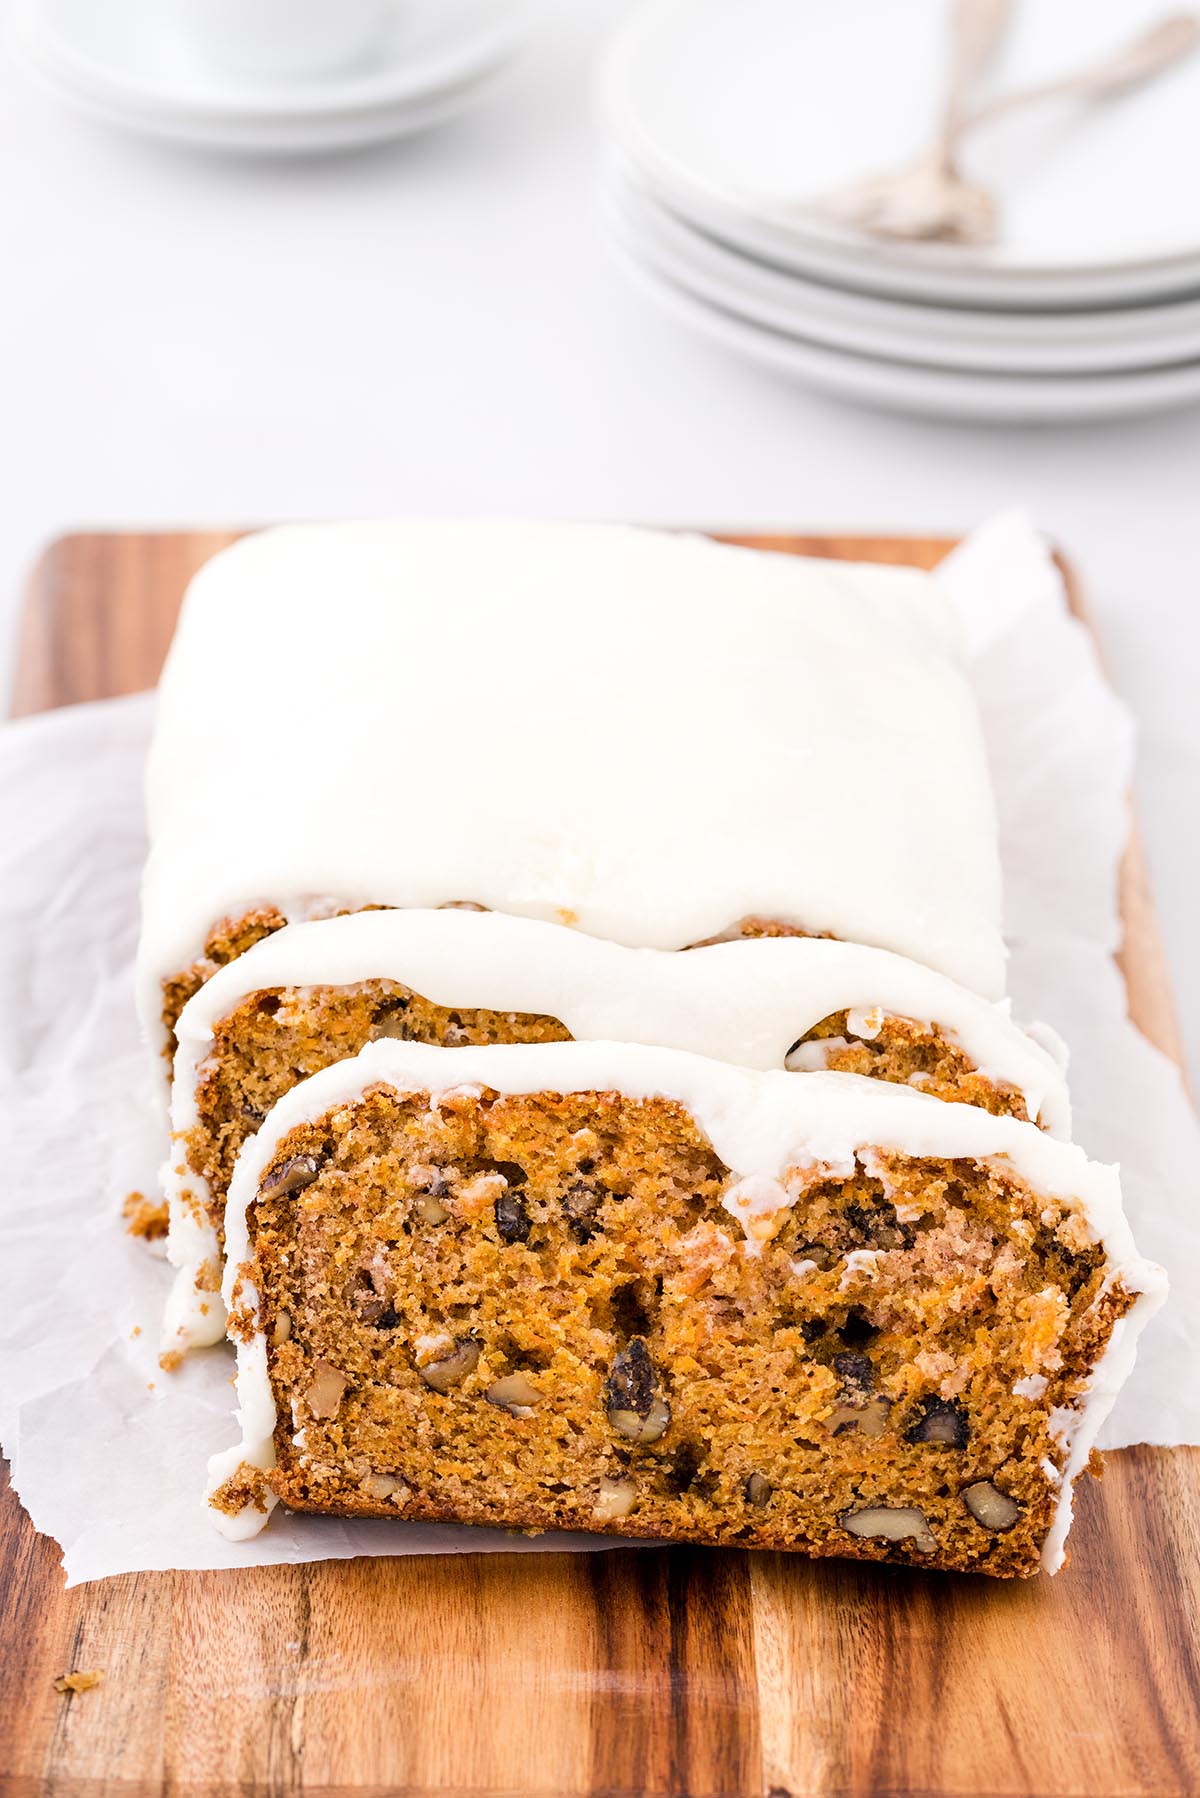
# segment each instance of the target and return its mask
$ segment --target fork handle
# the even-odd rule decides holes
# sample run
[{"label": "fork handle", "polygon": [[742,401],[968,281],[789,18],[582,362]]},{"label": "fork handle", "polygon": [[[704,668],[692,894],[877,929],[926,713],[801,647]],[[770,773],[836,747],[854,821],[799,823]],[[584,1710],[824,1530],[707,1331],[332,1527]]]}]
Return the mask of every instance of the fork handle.
[{"label": "fork handle", "polygon": [[950,64],[943,110],[942,135],[948,145],[961,126],[969,92],[985,69],[1006,32],[1012,16],[1012,0],[954,0],[951,23]]},{"label": "fork handle", "polygon": [[1200,14],[1180,13],[1164,18],[1125,46],[1075,74],[1033,86],[996,99],[958,117],[953,137],[1000,115],[1033,104],[1057,98],[1097,98],[1122,91],[1153,77],[1200,46]]}]

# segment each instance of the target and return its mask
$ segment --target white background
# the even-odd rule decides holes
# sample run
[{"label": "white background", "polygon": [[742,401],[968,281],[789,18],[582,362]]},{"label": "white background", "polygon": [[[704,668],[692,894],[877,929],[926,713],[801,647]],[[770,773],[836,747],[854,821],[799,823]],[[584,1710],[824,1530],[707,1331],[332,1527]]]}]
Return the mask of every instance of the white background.
[{"label": "white background", "polygon": [[76,119],[0,60],[0,659],[7,665],[21,582],[40,546],[56,532],[81,526],[220,525],[295,516],[496,512],[812,529],[957,532],[1014,499],[1027,501],[1084,572],[1114,680],[1135,711],[1141,732],[1138,794],[1193,1070],[1200,1069],[1200,945],[1193,894],[1200,882],[1200,411],[1108,426],[988,430],[897,419],[813,397],[729,358],[653,311],[609,262],[595,232],[589,66],[620,9],[601,0],[545,0],[543,26],[522,62],[471,115],[423,140],[320,164],[261,166],[169,152]]}]

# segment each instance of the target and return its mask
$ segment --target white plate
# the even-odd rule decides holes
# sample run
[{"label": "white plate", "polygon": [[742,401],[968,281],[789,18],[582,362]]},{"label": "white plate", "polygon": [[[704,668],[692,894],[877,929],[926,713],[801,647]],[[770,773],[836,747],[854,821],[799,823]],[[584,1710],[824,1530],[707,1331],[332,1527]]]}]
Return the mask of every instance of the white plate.
[{"label": "white plate", "polygon": [[[858,177],[901,164],[928,143],[937,116],[950,0],[702,0],[647,0],[620,31],[601,72],[600,99],[607,129],[660,195],[705,228],[800,271],[837,277],[880,291],[987,305],[1076,305],[1156,296],[1200,284],[1200,55],[1192,57],[1143,89],[1091,107],[1051,106],[988,127],[966,143],[966,171],[996,188],[1003,207],[1003,241],[987,251],[879,242],[820,222],[803,204]],[[1161,0],[1064,0],[1035,4],[1018,6],[1011,38],[991,86],[1003,90],[1076,67],[1162,15]]]},{"label": "white plate", "polygon": [[319,79],[264,81],[215,70],[191,53],[186,40],[170,28],[170,5],[156,0],[17,0],[11,16],[18,43],[45,73],[53,73],[66,90],[91,96],[97,104],[152,116],[187,117],[248,127],[252,124],[344,120],[356,114],[393,112],[463,91],[511,55],[524,32],[528,14],[523,0],[403,0],[376,57],[358,70],[342,71]]},{"label": "white plate", "polygon": [[1200,358],[1200,299],[1086,313],[989,312],[891,300],[827,285],[765,265],[709,237],[664,207],[619,168],[605,178],[602,197],[639,260],[697,297],[771,329],[857,352],[981,372],[1067,373],[1148,368]]},{"label": "white plate", "polygon": [[284,120],[251,122],[205,119],[186,114],[148,114],[132,107],[106,103],[90,93],[73,88],[55,71],[40,67],[23,45],[20,49],[30,73],[50,92],[99,122],[178,145],[236,155],[305,156],[352,150],[393,141],[433,128],[468,108],[491,82],[488,75],[423,102],[393,108],[379,107],[354,113],[326,115],[317,121]]},{"label": "white plate", "polygon": [[1050,376],[973,374],[861,355],[770,331],[705,302],[646,266],[616,224],[609,224],[610,245],[633,280],[671,314],[719,344],[800,383],[842,397],[896,411],[978,423],[1022,424],[1095,420],[1177,408],[1200,400],[1200,361],[1149,371],[1098,375]]}]

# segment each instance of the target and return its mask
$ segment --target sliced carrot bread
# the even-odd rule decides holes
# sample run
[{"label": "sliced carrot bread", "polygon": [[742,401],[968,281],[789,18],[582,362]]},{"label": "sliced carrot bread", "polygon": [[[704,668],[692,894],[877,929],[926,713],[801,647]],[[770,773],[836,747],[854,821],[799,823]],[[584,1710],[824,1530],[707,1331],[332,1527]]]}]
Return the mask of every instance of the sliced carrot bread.
[{"label": "sliced carrot bread", "polygon": [[1028,1123],[855,1074],[754,1072],[678,1051],[599,1041],[448,1048],[385,1039],[290,1089],[240,1154],[228,1197],[226,1297],[237,1350],[242,1443],[213,1461],[209,1507],[229,1535],[250,1535],[278,1501],[293,1509],[762,1546],[1018,1576],[1062,1564],[1073,1489],[1163,1285],[1160,1271],[1136,1257],[1114,1173]]},{"label": "sliced carrot bread", "polygon": [[823,939],[782,937],[722,943],[687,953],[631,949],[533,920],[458,910],[376,910],[282,928],[219,970],[190,1001],[179,1019],[172,1094],[173,1153],[165,1177],[171,1217],[168,1253],[180,1272],[166,1317],[163,1351],[169,1357],[221,1337],[225,1318],[218,1294],[224,1203],[236,1155],[274,1103],[297,1081],[383,1037],[455,1045],[607,1038],[688,1049],[755,1067],[854,1071],[1034,1121],[1062,1136],[1069,1131],[1069,1107],[1060,1059],[995,1005],[916,962],[885,951]]}]

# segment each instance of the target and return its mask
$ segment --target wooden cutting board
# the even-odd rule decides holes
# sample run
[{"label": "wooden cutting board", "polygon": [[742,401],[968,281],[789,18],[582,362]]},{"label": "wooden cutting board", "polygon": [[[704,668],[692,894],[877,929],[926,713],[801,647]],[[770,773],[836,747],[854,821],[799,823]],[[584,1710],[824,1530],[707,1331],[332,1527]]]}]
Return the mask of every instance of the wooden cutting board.
[{"label": "wooden cutting board", "polygon": [[[471,1798],[644,1795],[968,1794],[1190,1797],[1200,1790],[1200,1450],[1134,1450],[1109,1456],[1105,1480],[1081,1486],[1071,1566],[1057,1578],[1011,1583],[768,1554],[684,1549],[363,1560],[207,1574],[136,1574],[64,1592],[57,1546],[34,1533],[6,1485],[0,1493],[0,1794],[130,1798],[135,1794],[427,1794]],[[155,681],[187,578],[231,533],[71,536],[52,545],[31,580],[14,695],[18,713],[135,691]],[[1170,1054],[1179,1048],[1140,856],[1132,845],[1124,873],[1125,965],[1134,1020]],[[948,548],[946,540],[762,537],[736,540],[797,552],[932,566]],[[55,1693],[54,1676],[74,1668],[104,1669],[102,1685],[72,1697]]]}]

